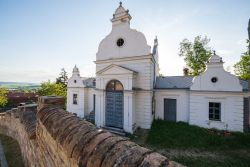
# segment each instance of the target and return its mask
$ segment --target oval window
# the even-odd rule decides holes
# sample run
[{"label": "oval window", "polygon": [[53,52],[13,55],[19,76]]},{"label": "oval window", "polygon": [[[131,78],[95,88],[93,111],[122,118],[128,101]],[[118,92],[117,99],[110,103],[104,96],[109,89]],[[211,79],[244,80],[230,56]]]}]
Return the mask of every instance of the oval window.
[{"label": "oval window", "polygon": [[216,83],[218,81],[217,77],[212,77],[211,80],[212,83]]},{"label": "oval window", "polygon": [[116,43],[118,47],[120,47],[124,45],[124,39],[120,38],[119,38]]}]

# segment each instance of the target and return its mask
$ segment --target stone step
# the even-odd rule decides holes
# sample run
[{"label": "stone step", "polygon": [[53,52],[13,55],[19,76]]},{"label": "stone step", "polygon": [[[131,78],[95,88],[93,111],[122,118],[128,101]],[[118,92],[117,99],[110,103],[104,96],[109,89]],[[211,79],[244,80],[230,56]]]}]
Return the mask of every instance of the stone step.
[{"label": "stone step", "polygon": [[106,126],[101,128],[104,129],[112,133],[117,135],[124,136],[126,135],[125,131],[123,129],[112,127],[108,127]]}]

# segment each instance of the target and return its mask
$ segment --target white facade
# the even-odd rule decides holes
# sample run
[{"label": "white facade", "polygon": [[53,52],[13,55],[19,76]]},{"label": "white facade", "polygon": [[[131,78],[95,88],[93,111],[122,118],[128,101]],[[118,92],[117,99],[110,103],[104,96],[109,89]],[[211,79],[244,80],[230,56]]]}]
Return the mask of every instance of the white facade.
[{"label": "white facade", "polygon": [[[244,114],[243,101],[245,97],[249,98],[249,92],[244,91],[243,85],[240,84],[240,80],[235,76],[225,71],[223,67],[223,63],[221,57],[214,54],[209,60],[205,72],[198,76],[193,78],[191,82],[185,88],[185,85],[178,87],[178,83],[174,83],[177,85],[177,88],[173,88],[169,85],[164,86],[167,89],[156,89],[156,118],[164,119],[164,99],[176,99],[176,121],[182,121],[194,125],[207,128],[214,128],[222,130],[239,131],[243,132]],[[218,119],[211,119],[209,116],[209,103],[217,103],[220,109]],[[178,82],[176,80],[167,79],[166,82]],[[186,80],[178,80],[181,82]]]},{"label": "white facade", "polygon": [[177,104],[176,113],[176,122],[182,121],[183,122],[189,122],[189,91],[184,89],[185,90],[174,90],[170,89],[164,90],[160,89],[155,91],[156,107],[155,119],[164,119],[164,99],[176,99]]},{"label": "white facade", "polygon": [[[224,129],[222,130],[228,129],[234,131],[243,131],[243,96],[244,98],[243,88],[238,78],[224,70],[223,65],[222,59],[217,55],[213,55],[209,60],[206,71],[202,74],[194,79],[193,83],[190,89],[190,124],[194,124],[202,127]],[[221,104],[221,121],[213,121],[208,119],[209,107],[209,102],[215,102]],[[212,83],[211,78],[216,78],[217,82]]]},{"label": "white facade", "polygon": [[158,42],[155,38],[153,49],[148,45],[145,37],[142,33],[130,28],[130,23],[131,17],[128,11],[123,8],[121,4],[116,10],[111,20],[112,24],[112,31],[100,42],[96,56],[96,78],[89,79],[80,77],[79,70],[75,66],[72,77],[69,80],[67,94],[67,110],[76,114],[81,117],[85,117],[93,113],[95,118],[95,124],[99,127],[109,127],[121,129],[132,134],[137,127],[150,129],[153,119],[170,119],[173,121],[180,121],[207,128],[215,128],[224,130],[239,131],[243,131],[243,97],[249,97],[249,92],[245,88],[247,83],[242,84],[235,76],[225,71],[223,67],[223,63],[220,57],[214,54],[209,60],[206,71],[202,74],[194,78],[181,76],[177,77],[159,77],[158,50]]},{"label": "white facade", "polygon": [[73,73],[71,77],[69,78],[67,88],[67,110],[70,112],[74,113],[78,116],[83,118],[91,112],[94,108],[93,104],[95,103],[93,101],[94,91],[93,87],[89,86],[89,84],[92,85],[95,80],[95,79],[88,78],[84,78],[80,77],[80,73],[78,68],[75,66],[73,70]]}]

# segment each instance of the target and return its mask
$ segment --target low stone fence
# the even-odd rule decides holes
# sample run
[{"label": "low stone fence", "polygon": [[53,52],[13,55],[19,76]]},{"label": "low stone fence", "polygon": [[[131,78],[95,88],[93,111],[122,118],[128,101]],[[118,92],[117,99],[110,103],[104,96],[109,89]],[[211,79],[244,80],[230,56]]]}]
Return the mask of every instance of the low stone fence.
[{"label": "low stone fence", "polygon": [[25,165],[28,167],[78,167],[135,167],[182,166],[174,162],[170,161],[165,157],[148,149],[141,147],[125,138],[114,135],[107,131],[97,128],[92,124],[73,115],[63,109],[64,99],[60,97],[40,97],[38,101],[38,106],[22,106],[0,114],[0,133],[7,135],[17,140],[20,146]]}]

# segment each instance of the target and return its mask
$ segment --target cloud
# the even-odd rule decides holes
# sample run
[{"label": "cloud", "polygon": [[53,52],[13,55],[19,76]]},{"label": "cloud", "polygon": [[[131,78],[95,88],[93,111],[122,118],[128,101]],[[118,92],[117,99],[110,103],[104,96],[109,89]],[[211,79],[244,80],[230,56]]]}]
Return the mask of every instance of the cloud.
[{"label": "cloud", "polygon": [[55,81],[55,80],[58,75],[50,71],[36,70],[21,70],[17,71],[1,71],[0,74],[0,81],[5,81],[22,82],[29,82],[40,83],[44,81],[49,81],[47,80]]},{"label": "cloud", "polygon": [[246,46],[246,39],[241,39],[237,41],[236,44],[244,47]]},{"label": "cloud", "polygon": [[222,56],[226,56],[227,55],[232,54],[232,51],[223,49],[219,49],[216,51],[218,55]]}]

